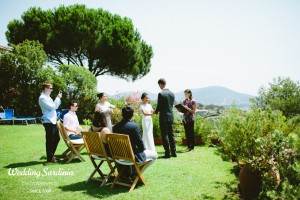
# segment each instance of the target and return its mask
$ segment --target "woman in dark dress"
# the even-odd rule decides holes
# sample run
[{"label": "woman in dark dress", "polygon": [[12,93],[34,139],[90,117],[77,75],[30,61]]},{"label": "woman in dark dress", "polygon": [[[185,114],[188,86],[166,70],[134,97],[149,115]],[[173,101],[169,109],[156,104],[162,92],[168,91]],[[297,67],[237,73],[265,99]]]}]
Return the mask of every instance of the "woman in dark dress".
[{"label": "woman in dark dress", "polygon": [[107,156],[111,156],[109,148],[107,142],[106,134],[111,132],[110,131],[110,130],[107,126],[106,116],[105,113],[99,111],[95,111],[94,116],[93,122],[90,128],[89,127],[89,131],[96,132],[100,132],[100,136],[105,148],[106,152],[109,155]]}]

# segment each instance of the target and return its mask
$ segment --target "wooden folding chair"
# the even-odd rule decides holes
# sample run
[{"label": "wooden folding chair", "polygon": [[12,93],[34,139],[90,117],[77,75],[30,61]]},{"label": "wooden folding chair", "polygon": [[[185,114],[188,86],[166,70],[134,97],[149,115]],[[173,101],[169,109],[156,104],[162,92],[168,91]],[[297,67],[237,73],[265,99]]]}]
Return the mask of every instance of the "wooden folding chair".
[{"label": "wooden folding chair", "polygon": [[[112,175],[116,176],[115,173],[116,166],[112,158],[108,156],[107,152],[106,151],[102,140],[99,132],[82,132],[84,142],[88,153],[92,163],[94,167],[95,168],[90,176],[87,181],[87,182],[92,179],[97,180],[102,182],[100,186],[100,187],[104,185],[105,185]],[[105,161],[106,161],[109,167],[110,171],[108,175],[106,175],[102,172],[100,168]],[[94,176],[97,171],[101,178],[94,178]],[[100,161],[98,165],[97,166],[96,160]]]},{"label": "wooden folding chair", "polygon": [[64,141],[67,147],[67,151],[66,149],[61,156],[68,159],[67,162],[67,163],[71,162],[74,158],[78,158],[82,161],[85,161],[81,154],[80,153],[84,148],[85,147],[84,144],[83,139],[80,139],[70,140],[66,132],[64,125],[59,121],[57,121],[57,123],[60,134]]},{"label": "wooden folding chair", "polygon": [[131,146],[130,139],[128,135],[118,134],[109,134],[108,136],[107,134],[107,139],[109,147],[112,157],[117,165],[134,166],[134,167],[136,171],[137,175],[132,184],[130,184],[126,182],[121,182],[120,178],[121,178],[124,172],[124,166],[120,171],[120,172],[116,178],[115,179],[111,187],[112,188],[116,185],[121,185],[125,186],[130,187],[130,188],[129,192],[133,191],[138,181],[141,181],[146,186],[146,182],[142,174],[145,169],[151,160],[141,163],[136,162],[134,154]]}]

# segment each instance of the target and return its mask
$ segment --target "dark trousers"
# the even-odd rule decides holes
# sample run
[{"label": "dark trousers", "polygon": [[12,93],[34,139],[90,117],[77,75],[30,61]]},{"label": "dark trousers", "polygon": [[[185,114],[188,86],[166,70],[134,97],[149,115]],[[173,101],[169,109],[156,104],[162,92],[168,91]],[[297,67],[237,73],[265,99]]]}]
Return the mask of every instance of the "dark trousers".
[{"label": "dark trousers", "polygon": [[54,156],[56,149],[60,140],[60,138],[57,125],[56,124],[48,123],[44,123],[43,125],[45,129],[46,133],[46,147],[47,161],[51,161]]},{"label": "dark trousers", "polygon": [[176,152],[176,148],[174,136],[173,129],[173,121],[167,122],[169,121],[160,121],[160,125],[161,135],[163,143],[163,146],[165,151],[165,155],[170,155],[170,151],[173,154],[177,153]]},{"label": "dark trousers", "polygon": [[184,127],[187,141],[187,144],[188,148],[193,149],[194,149],[195,142],[194,129],[194,121],[189,121],[191,122],[184,123]]},{"label": "dark trousers", "polygon": [[76,134],[70,134],[69,137],[70,140],[81,139],[82,138],[82,134],[81,133],[79,134],[74,135]]}]

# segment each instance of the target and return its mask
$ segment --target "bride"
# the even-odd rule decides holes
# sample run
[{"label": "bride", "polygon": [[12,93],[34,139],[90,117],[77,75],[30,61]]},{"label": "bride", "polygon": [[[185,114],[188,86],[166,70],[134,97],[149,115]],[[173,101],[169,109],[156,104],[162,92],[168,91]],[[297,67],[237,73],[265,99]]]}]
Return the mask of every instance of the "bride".
[{"label": "bride", "polygon": [[150,103],[149,105],[149,98],[147,93],[143,93],[141,97],[142,102],[140,106],[140,109],[143,115],[142,123],[143,133],[142,139],[144,143],[146,150],[157,152],[155,150],[155,148],[153,136],[153,128],[152,115],[154,111],[151,105]]}]

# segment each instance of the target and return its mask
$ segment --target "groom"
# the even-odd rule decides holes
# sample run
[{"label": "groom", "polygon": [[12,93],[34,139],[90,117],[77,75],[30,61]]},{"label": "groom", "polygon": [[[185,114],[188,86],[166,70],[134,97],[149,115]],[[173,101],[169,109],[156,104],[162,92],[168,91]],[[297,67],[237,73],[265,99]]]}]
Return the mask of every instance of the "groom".
[{"label": "groom", "polygon": [[161,134],[163,142],[163,146],[165,151],[165,156],[164,154],[163,158],[177,157],[176,150],[174,135],[173,130],[173,122],[174,120],[173,113],[174,93],[170,91],[171,90],[165,88],[166,84],[166,80],[162,78],[158,80],[158,82],[159,86],[162,91],[158,94],[157,107],[155,111],[156,114],[160,114],[159,118]]}]

